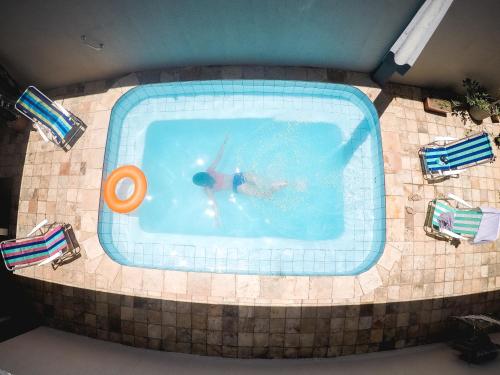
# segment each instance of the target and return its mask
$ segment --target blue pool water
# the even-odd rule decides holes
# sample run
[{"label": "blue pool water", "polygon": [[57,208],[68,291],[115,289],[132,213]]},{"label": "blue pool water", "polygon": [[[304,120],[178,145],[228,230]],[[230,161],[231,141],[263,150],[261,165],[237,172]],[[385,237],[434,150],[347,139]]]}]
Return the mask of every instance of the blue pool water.
[{"label": "blue pool water", "polygon": [[[378,118],[371,102],[358,89],[343,85],[289,81],[203,81],[139,86],[124,95],[113,108],[105,154],[104,177],[120,165],[133,164],[141,168],[149,180],[146,200],[137,210],[127,215],[115,214],[101,201],[99,219],[99,235],[101,243],[110,256],[122,264],[145,267],[192,271],[259,274],[300,275],[343,275],[360,273],[372,266],[383,250],[385,238],[385,216],[383,174]],[[255,174],[264,187],[278,181],[287,181],[288,185],[267,199],[251,197],[229,191],[217,192],[215,196],[221,223],[217,226],[213,216],[213,204],[201,188],[192,183],[193,173],[207,170],[227,135],[228,141],[217,171],[228,174],[240,172]]]},{"label": "blue pool water", "polygon": [[[342,188],[342,168],[351,153],[341,147],[332,147],[332,144],[340,144],[340,133],[337,127],[323,123],[303,125],[263,118],[259,119],[203,120],[179,120],[154,122],[148,128],[145,139],[143,167],[150,183],[149,195],[154,199],[145,202],[139,210],[139,223],[146,232],[164,233],[166,227],[170,233],[194,235],[235,237],[239,238],[272,237],[306,240],[329,240],[337,237],[344,231]],[[192,183],[192,176],[196,173],[205,170],[217,154],[226,134],[230,137],[217,170],[231,175],[238,171],[251,172],[263,180],[262,185],[267,186],[274,181],[287,181],[289,186],[276,193],[269,199],[259,199],[228,191],[218,192],[215,196],[221,219],[220,227],[215,225],[209,200],[203,190]],[[174,211],[176,215],[163,215]]]}]

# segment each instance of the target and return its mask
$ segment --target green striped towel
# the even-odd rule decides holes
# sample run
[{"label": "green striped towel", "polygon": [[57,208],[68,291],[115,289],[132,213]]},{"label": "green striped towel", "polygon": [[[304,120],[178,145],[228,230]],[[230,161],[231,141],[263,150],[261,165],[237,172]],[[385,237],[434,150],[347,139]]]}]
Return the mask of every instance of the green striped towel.
[{"label": "green striped towel", "polygon": [[432,224],[435,229],[439,229],[438,217],[443,213],[451,213],[454,219],[451,231],[457,234],[468,237],[474,237],[478,230],[483,214],[479,208],[469,209],[460,209],[450,206],[446,201],[440,200],[435,200],[435,208],[432,219]]}]

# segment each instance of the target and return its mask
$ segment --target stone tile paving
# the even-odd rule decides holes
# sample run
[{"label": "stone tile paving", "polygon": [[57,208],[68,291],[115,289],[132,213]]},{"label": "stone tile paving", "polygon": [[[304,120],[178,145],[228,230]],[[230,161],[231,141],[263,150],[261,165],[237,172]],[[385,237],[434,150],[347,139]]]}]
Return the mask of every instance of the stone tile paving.
[{"label": "stone tile paving", "polygon": [[[54,270],[49,266],[19,270],[17,274],[44,281],[48,285],[55,283],[94,291],[141,297],[154,297],[166,300],[219,306],[241,305],[272,310],[271,306],[310,307],[348,306],[382,304],[405,301],[438,300],[449,297],[491,292],[500,289],[500,259],[497,255],[497,243],[475,246],[464,243],[457,246],[428,237],[423,230],[426,208],[431,199],[452,192],[477,205],[498,206],[500,177],[499,161],[470,169],[459,178],[433,184],[423,181],[417,149],[437,135],[460,137],[471,131],[485,129],[493,134],[498,130],[487,120],[481,125],[463,124],[455,117],[444,117],[424,112],[422,102],[423,92],[418,88],[391,84],[381,92],[365,74],[316,69],[273,67],[191,67],[144,74],[132,74],[114,82],[100,81],[53,90],[49,94],[60,99],[59,103],[79,116],[89,128],[68,154],[45,142],[34,132],[30,133],[22,176],[17,223],[18,236],[24,234],[45,217],[52,221],[68,222],[73,225],[82,250],[83,257]],[[97,239],[97,223],[103,156],[111,108],[121,95],[142,82],[149,82],[159,77],[162,82],[178,80],[236,78],[299,79],[347,83],[360,88],[376,105],[380,113],[385,171],[387,218],[387,243],[383,254],[376,266],[358,276],[314,277],[296,276],[290,277],[210,274],[134,268],[117,264],[105,254]],[[183,317],[175,326],[177,335],[194,345],[194,331],[185,332]],[[395,315],[396,326],[407,326],[410,315]],[[370,326],[369,319],[350,323],[355,331],[355,325]],[[145,323],[139,320],[133,329],[145,333]],[[298,336],[287,340],[307,342],[311,336]],[[146,330],[156,337],[158,328],[154,324]],[[251,340],[249,335],[237,336],[245,344]],[[1,158],[0,171],[8,166],[8,162]],[[88,317],[92,327],[95,317]],[[383,333],[370,332],[374,337]],[[235,337],[226,339],[234,344]],[[8,149],[15,153],[15,145]],[[238,333],[246,333],[237,328]]]}]

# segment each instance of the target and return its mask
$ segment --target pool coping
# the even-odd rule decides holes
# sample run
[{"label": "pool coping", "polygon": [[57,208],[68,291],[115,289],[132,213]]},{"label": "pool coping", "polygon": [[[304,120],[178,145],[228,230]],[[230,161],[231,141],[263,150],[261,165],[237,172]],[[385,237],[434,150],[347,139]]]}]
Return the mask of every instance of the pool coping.
[{"label": "pool coping", "polygon": [[[390,290],[384,294],[374,293],[380,286],[389,286],[391,272],[402,267],[403,256],[413,242],[405,239],[405,212],[407,191],[402,188],[405,176],[401,176],[401,144],[395,136],[398,125],[395,114],[386,111],[379,117],[384,169],[386,212],[386,241],[384,250],[377,263],[367,271],[355,276],[279,276],[243,275],[173,271],[131,267],[118,264],[107,255],[99,243],[97,231],[97,222],[93,222],[93,214],[98,210],[100,195],[95,181],[89,182],[90,189],[82,194],[88,214],[87,228],[91,228],[80,243],[84,256],[82,260],[74,262],[75,267],[84,267],[85,271],[80,274],[73,272],[65,272],[64,266],[54,272],[49,266],[19,270],[18,274],[73,286],[81,286],[96,290],[190,302],[272,306],[343,305],[379,302],[413,300],[425,298],[451,296],[465,294],[454,292],[453,288],[439,291],[405,285],[404,293],[399,291],[396,298],[390,295]],[[76,148],[91,149],[98,143],[98,150],[104,147],[111,108],[122,95],[140,84],[137,74],[133,73],[117,80],[104,94],[89,94],[97,100],[91,104],[97,116],[93,116],[91,126],[97,130],[86,137]],[[366,74],[349,73],[344,82],[359,89],[373,102],[381,93],[381,89],[375,86]],[[160,82],[171,82],[192,79],[190,68],[164,70],[160,74]],[[326,82],[330,80],[326,69],[310,69],[311,75],[300,72],[289,78],[295,80],[308,79]],[[252,78],[241,73],[241,68],[227,66],[226,76],[234,75],[243,78]],[[64,98],[58,102],[65,106],[84,105],[71,98]],[[475,282],[469,292],[485,291],[484,285]],[[485,290],[494,290],[500,287],[500,277],[497,281],[487,285]],[[104,84],[100,81],[92,84],[98,86]],[[100,163],[96,155],[94,163]],[[87,278],[87,273],[95,275]],[[100,161],[102,171],[103,157]],[[56,89],[51,95],[57,95]]]},{"label": "pool coping", "polygon": [[[125,105],[129,110],[133,108],[144,100],[158,97],[158,90],[168,92],[163,95],[176,97],[178,92],[189,96],[198,94],[205,95],[225,95],[227,91],[238,87],[242,94],[247,93],[254,94],[253,88],[259,90],[257,93],[276,95],[294,95],[298,93],[297,88],[304,91],[304,95],[313,97],[322,96],[330,97],[331,92],[335,91],[344,99],[353,100],[356,106],[362,111],[367,112],[375,132],[374,141],[380,158],[374,167],[378,173],[383,173],[382,166],[382,145],[379,118],[373,102],[359,89],[351,85],[327,82],[292,81],[280,80],[231,80],[207,80],[155,83],[136,86],[131,88],[116,101],[112,108],[109,128],[115,127],[115,136],[127,115],[120,105]],[[365,272],[374,266],[382,255],[385,244],[385,195],[384,180],[379,184],[383,190],[383,196],[379,195],[374,199],[383,205],[380,218],[384,226],[384,236],[381,244],[376,243],[377,251],[372,251],[363,259],[363,267],[358,266],[340,274],[316,273],[307,274],[293,273],[262,272],[255,275],[268,276],[304,276],[315,277],[338,276],[355,276]],[[136,265],[126,261],[126,256],[122,255],[118,245],[109,238],[109,228],[107,237],[102,232],[107,226],[101,222],[104,215],[103,209],[107,207],[102,199],[102,189],[98,217],[98,237],[101,245],[110,258],[122,265],[134,267],[170,270],[166,267],[155,267],[155,265]],[[115,141],[113,153],[108,148],[113,134],[108,131],[102,173],[102,181],[106,178],[117,165],[118,147]],[[195,270],[187,271],[173,268],[169,269],[175,271],[254,275],[250,272],[240,272],[201,270]],[[308,250],[323,249],[321,245],[312,246],[306,245]],[[245,86],[240,85],[246,81],[251,82]],[[165,83],[166,87],[154,87]],[[170,83],[175,83],[174,87],[167,86]],[[121,221],[116,216],[113,220]],[[241,238],[242,244],[247,239]],[[126,164],[130,161],[121,161]],[[106,209],[107,215],[111,212]]]},{"label": "pool coping", "polygon": [[[382,285],[382,278],[379,272],[379,268],[384,272],[389,272],[397,261],[401,259],[401,252],[393,241],[394,237],[390,237],[390,223],[386,222],[386,243],[383,252],[378,261],[368,270],[356,276],[273,276],[228,274],[201,272],[189,272],[149,269],[120,265],[122,274],[122,285],[121,292],[136,295],[146,295],[150,297],[159,297],[184,301],[235,304],[275,305],[338,304],[355,304],[360,302],[363,297]],[[132,73],[115,83],[122,95],[139,86],[136,75]],[[158,273],[162,273],[164,287],[162,293],[150,279],[158,279]],[[374,95],[373,91],[367,91],[365,87],[358,87],[354,86],[370,98],[369,94]],[[99,242],[98,244],[104,256],[110,258]],[[143,288],[137,288],[141,278],[142,273]],[[121,94],[111,106],[111,109],[120,98]],[[387,172],[384,159],[384,174]]]}]

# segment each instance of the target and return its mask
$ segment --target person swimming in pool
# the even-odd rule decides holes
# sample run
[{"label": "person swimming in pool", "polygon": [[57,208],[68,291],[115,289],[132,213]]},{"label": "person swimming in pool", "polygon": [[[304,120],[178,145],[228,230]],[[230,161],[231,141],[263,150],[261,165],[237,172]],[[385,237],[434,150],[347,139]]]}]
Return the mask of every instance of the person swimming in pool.
[{"label": "person swimming in pool", "polygon": [[193,183],[198,186],[203,187],[214,207],[215,216],[218,218],[218,213],[214,192],[231,190],[236,194],[240,193],[250,196],[264,198],[270,198],[274,193],[288,185],[287,181],[277,181],[267,186],[261,183],[256,175],[246,172],[240,172],[232,174],[226,174],[216,171],[216,167],[222,158],[228,138],[227,135],[214,160],[205,172],[199,172],[194,175],[192,179]]}]

